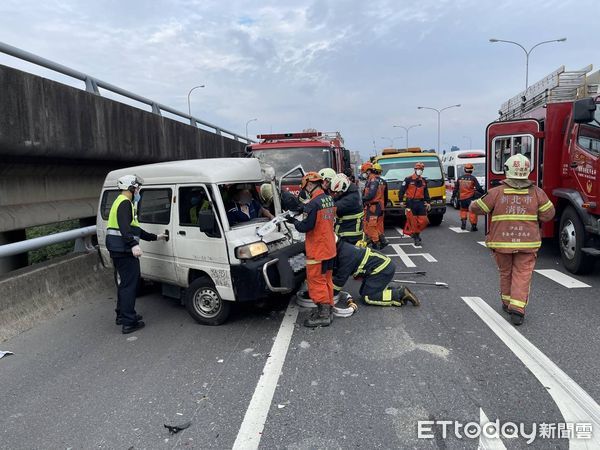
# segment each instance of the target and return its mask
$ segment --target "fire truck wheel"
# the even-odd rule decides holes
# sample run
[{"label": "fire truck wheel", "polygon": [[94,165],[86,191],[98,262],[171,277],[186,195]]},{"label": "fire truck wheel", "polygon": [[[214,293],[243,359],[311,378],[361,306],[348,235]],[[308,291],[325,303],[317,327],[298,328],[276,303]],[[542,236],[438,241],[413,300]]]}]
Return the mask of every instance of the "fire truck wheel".
[{"label": "fire truck wheel", "polygon": [[593,259],[581,251],[585,243],[585,231],[582,222],[577,213],[573,208],[569,206],[564,211],[561,216],[560,222],[559,241],[561,256],[563,264],[568,271],[575,274],[581,274],[589,272],[593,267]]},{"label": "fire truck wheel", "polygon": [[428,216],[429,224],[433,226],[438,226],[442,223],[443,219],[443,214],[432,214]]},{"label": "fire truck wheel", "polygon": [[187,289],[185,293],[185,306],[191,316],[198,322],[205,325],[219,325],[225,322],[229,315],[231,310],[232,302],[222,300],[217,290],[211,280],[207,277],[201,277],[194,280]]}]

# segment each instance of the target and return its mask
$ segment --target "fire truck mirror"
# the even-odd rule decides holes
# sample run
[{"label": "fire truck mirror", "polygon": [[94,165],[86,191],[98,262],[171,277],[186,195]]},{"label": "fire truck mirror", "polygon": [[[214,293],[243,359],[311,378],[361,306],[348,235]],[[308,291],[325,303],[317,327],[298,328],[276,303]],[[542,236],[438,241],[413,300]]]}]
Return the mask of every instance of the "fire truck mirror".
[{"label": "fire truck mirror", "polygon": [[593,98],[589,97],[574,102],[573,111],[573,118],[575,123],[587,123],[591,122],[594,118],[594,114],[596,109],[596,104]]}]

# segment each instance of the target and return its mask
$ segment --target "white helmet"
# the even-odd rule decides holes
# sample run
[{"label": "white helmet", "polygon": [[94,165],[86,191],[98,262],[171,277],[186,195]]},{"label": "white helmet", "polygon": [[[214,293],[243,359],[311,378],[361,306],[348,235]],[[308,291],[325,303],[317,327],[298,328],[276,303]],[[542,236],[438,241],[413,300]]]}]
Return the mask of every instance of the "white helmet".
[{"label": "white helmet", "polygon": [[262,202],[266,204],[270,204],[272,202],[273,198],[273,192],[272,185],[268,183],[265,183],[260,186],[259,195],[260,198]]},{"label": "white helmet", "polygon": [[528,179],[529,175],[531,171],[531,164],[529,159],[525,156],[521,154],[516,154],[507,159],[504,165],[504,171],[507,178],[512,179]]},{"label": "white helmet", "polygon": [[346,175],[342,173],[337,173],[331,180],[331,190],[334,192],[346,192],[350,186],[351,182]]},{"label": "white helmet", "polygon": [[119,178],[117,182],[118,188],[121,190],[135,190],[143,184],[143,180],[139,177],[135,175],[126,175]]},{"label": "white helmet", "polygon": [[331,182],[336,173],[332,168],[322,168],[318,173],[324,181],[325,180]]}]

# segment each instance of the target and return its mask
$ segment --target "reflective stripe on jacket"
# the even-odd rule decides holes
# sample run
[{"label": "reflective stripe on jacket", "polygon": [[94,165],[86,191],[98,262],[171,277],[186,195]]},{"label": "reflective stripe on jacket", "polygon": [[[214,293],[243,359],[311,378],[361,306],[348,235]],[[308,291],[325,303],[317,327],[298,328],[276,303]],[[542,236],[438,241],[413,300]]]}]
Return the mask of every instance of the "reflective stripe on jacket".
[{"label": "reflective stripe on jacket", "polygon": [[391,258],[369,248],[360,248],[343,241],[338,241],[337,246],[337,255],[334,268],[333,281],[335,289],[341,289],[351,276],[358,277],[365,277],[379,273],[392,263]]},{"label": "reflective stripe on jacket", "polygon": [[336,212],[335,232],[338,236],[343,237],[362,236],[362,225],[364,214],[357,185],[350,185],[347,191],[335,200]]}]

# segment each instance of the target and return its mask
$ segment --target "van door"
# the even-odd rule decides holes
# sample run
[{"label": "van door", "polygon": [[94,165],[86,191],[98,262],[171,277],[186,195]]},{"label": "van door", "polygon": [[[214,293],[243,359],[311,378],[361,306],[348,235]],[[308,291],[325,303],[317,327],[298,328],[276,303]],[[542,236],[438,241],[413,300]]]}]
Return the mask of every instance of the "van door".
[{"label": "van door", "polygon": [[141,199],[137,205],[136,212],[141,228],[147,232],[157,234],[170,232],[169,241],[146,242],[142,240],[140,244],[143,254],[140,262],[142,277],[172,283],[176,282],[177,278],[174,263],[172,233],[170,233],[171,223],[171,211],[173,196],[173,189],[169,186],[154,186],[150,187],[142,187],[140,191]]},{"label": "van door", "polygon": [[504,164],[510,156],[520,153],[528,157],[531,162],[532,171],[528,177],[538,185],[539,174],[539,153],[540,139],[543,135],[540,131],[540,121],[533,119],[527,119],[523,120],[495,122],[488,125],[486,132],[486,189],[497,186],[504,177]]},{"label": "van door", "polygon": [[[200,270],[208,274],[216,285],[231,288],[229,259],[222,225],[216,204],[212,199],[206,185],[179,185],[178,190],[178,221],[174,225],[174,233],[173,240],[175,248],[175,259],[177,264],[179,281],[181,285],[187,286],[189,269]],[[198,222],[206,218],[211,215],[215,222],[215,230],[211,233],[202,232]]]}]

